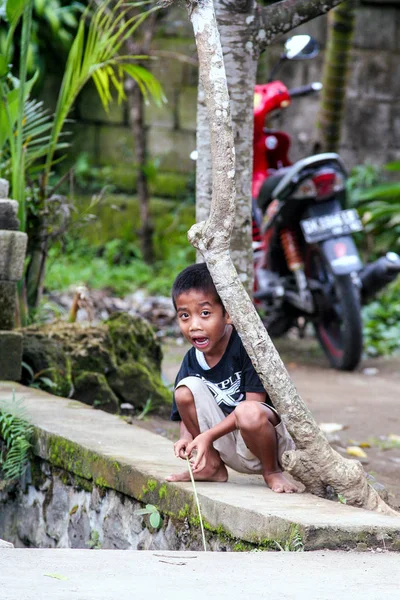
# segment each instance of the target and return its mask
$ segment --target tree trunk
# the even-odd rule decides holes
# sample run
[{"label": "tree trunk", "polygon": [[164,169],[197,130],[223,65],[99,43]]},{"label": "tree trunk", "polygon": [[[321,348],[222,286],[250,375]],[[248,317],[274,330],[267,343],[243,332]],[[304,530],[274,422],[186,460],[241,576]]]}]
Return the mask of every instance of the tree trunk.
[{"label": "tree trunk", "polygon": [[[126,82],[125,87],[129,109],[129,122],[135,144],[135,155],[137,171],[137,180],[136,185],[140,211],[140,226],[139,235],[142,253],[145,262],[151,265],[154,261],[153,234],[154,229],[150,215],[150,194],[148,180],[148,176],[146,170],[148,158],[147,145],[147,134],[145,122],[144,105],[144,100],[139,87],[133,79],[129,78]],[[146,55],[149,51],[150,44],[153,36],[157,17],[156,13],[152,13],[148,18],[146,24],[146,30],[144,38],[140,44],[136,44],[132,39],[128,39],[126,44],[129,55]]]},{"label": "tree trunk", "polygon": [[323,88],[321,95],[320,114],[319,118],[321,151],[338,151],[343,117],[349,66],[353,35],[357,0],[348,0],[331,11],[328,16],[328,33],[322,80]]},{"label": "tree trunk", "polygon": [[147,175],[146,170],[148,154],[147,153],[147,135],[144,116],[144,99],[138,85],[131,79],[126,84],[126,89],[129,107],[129,121],[135,142],[135,153],[137,172],[137,176],[136,185],[140,211],[140,225],[139,235],[143,257],[146,263],[150,264],[154,263],[153,236],[154,229],[151,221],[150,212],[150,195]]},{"label": "tree trunk", "polygon": [[[253,285],[253,273],[251,203],[251,188],[253,149],[252,145],[253,135],[253,103],[257,64],[257,51],[253,42],[253,31],[249,26],[254,20],[254,5],[233,0],[225,1],[217,0],[216,6],[218,23],[220,29],[226,69],[229,74],[230,104],[234,130],[234,139],[236,158],[236,186],[237,190],[235,226],[231,238],[231,252],[233,261],[247,290],[251,292]],[[196,214],[197,222],[206,219],[209,215],[211,200],[211,161],[208,122],[201,85],[199,85],[197,126],[197,142],[198,158],[196,170]]]},{"label": "tree trunk", "polygon": [[379,511],[388,514],[397,514],[381,500],[377,492],[368,484],[361,463],[344,459],[332,449],[296,390],[256,311],[239,278],[229,254],[230,240],[235,218],[235,163],[234,140],[230,114],[230,105],[221,45],[212,0],[204,0],[199,4],[188,4],[190,18],[192,22],[198,51],[201,80],[205,95],[210,131],[213,172],[211,212],[208,221],[194,225],[189,232],[189,240],[202,254],[207,264],[219,294],[269,395],[296,443],[297,450],[283,454],[284,467],[305,484],[307,490],[320,496],[326,496],[328,488],[344,496],[349,504]]}]

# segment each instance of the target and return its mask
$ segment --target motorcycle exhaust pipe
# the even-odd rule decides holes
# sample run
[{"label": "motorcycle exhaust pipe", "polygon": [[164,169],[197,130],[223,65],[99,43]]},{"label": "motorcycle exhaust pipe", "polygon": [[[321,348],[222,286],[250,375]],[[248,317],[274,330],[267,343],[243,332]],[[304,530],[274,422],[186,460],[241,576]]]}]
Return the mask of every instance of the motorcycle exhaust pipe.
[{"label": "motorcycle exhaust pipe", "polygon": [[400,272],[400,256],[393,252],[390,252],[367,266],[358,274],[361,282],[361,295],[363,303],[364,303],[373,297],[387,285],[396,279],[397,276]]}]

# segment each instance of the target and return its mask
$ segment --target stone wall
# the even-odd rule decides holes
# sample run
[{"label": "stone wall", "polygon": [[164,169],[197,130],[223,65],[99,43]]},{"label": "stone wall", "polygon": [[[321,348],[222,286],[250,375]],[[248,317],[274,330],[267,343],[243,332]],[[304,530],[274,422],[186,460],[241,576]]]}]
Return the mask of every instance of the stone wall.
[{"label": "stone wall", "polygon": [[[100,482],[96,485],[74,476],[66,471],[52,467],[48,462],[35,459],[32,471],[23,487],[12,487],[2,491],[0,486],[0,536],[17,547],[54,548],[74,548],[152,550],[202,550],[203,546],[198,525],[184,515],[179,519],[164,514],[161,527],[157,529],[151,528],[148,515],[140,515],[136,512],[143,508],[144,504],[128,496],[102,486]],[[210,550],[222,551],[252,548],[252,544],[246,544],[223,535],[207,531],[207,542]]]},{"label": "stone wall", "polygon": [[[340,152],[349,167],[364,162],[380,164],[400,158],[400,5],[398,1],[376,2],[365,0],[358,11],[341,147]],[[161,22],[154,48],[164,52],[164,56],[151,63],[153,72],[163,84],[169,104],[159,108],[151,104],[146,107],[150,157],[157,167],[157,174],[151,183],[155,195],[176,197],[184,193],[187,182],[194,175],[194,165],[189,156],[195,145],[197,78],[197,68],[173,57],[180,54],[196,59],[195,44],[184,6],[172,8]],[[112,166],[112,177],[118,188],[130,192],[135,188],[134,140],[128,126],[127,105],[114,103],[108,116],[104,111],[93,87],[88,86],[80,96],[74,117],[76,121],[73,127],[74,153],[88,152],[92,164]],[[297,99],[272,125],[286,129],[293,137],[292,159],[297,160],[313,151],[318,103],[318,96]],[[320,17],[293,31],[289,34],[308,32],[321,43],[322,51],[314,60],[288,63],[279,73],[279,77],[290,87],[320,80],[326,32],[326,17]],[[281,39],[260,58],[259,82],[265,81],[269,66],[282,50]],[[54,92],[54,82],[49,81],[45,92],[46,98],[51,98]]]}]

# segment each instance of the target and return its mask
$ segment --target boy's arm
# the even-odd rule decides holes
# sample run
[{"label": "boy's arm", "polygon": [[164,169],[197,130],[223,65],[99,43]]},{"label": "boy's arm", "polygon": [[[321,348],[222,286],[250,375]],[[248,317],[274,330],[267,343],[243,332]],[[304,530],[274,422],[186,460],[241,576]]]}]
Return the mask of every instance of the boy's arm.
[{"label": "boy's arm", "polygon": [[[207,463],[208,453],[209,450],[212,446],[213,442],[227,434],[236,430],[236,420],[233,410],[228,416],[212,428],[200,434],[189,444],[185,446],[185,450],[189,457],[195,447],[197,451],[196,459],[193,464],[193,473],[202,470]],[[249,401],[266,402],[266,393],[258,392],[246,392],[244,402]]]}]

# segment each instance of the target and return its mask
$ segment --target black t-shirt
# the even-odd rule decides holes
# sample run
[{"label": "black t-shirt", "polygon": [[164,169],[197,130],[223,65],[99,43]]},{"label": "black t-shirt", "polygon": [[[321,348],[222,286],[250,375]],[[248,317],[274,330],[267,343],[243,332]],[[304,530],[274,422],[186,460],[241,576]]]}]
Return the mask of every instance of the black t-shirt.
[{"label": "black t-shirt", "polygon": [[[215,367],[209,368],[202,353],[192,346],[185,356],[175,381],[175,387],[184,377],[195,376],[200,377],[207,385],[225,415],[230,414],[240,402],[244,400],[246,392],[266,392],[237,333],[233,328],[225,353]],[[174,398],[170,420],[177,421],[181,420]],[[270,402],[267,394],[266,402]]]}]

